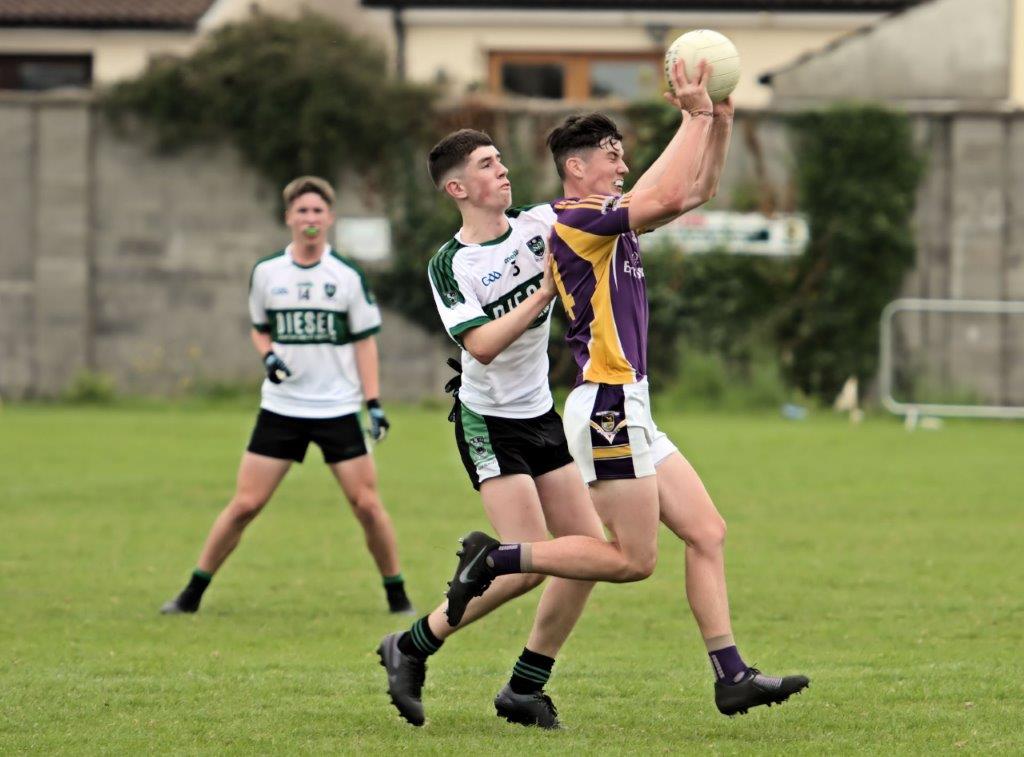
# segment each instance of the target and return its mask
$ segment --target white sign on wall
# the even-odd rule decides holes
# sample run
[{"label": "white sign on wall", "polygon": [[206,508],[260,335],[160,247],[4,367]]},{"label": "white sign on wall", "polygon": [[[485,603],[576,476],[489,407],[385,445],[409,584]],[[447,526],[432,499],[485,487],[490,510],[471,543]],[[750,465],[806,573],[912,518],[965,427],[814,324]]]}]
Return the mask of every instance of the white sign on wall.
[{"label": "white sign on wall", "polygon": [[649,240],[667,241],[679,247],[686,253],[698,253],[720,251],[742,254],[773,256],[793,256],[803,253],[809,239],[809,226],[802,216],[794,214],[778,214],[770,217],[759,213],[740,213],[729,211],[694,211],[682,216],[650,233]]},{"label": "white sign on wall", "polygon": [[372,262],[386,262],[391,258],[391,227],[387,217],[345,217],[337,219],[335,227],[335,240],[334,247],[341,253],[359,261]]}]

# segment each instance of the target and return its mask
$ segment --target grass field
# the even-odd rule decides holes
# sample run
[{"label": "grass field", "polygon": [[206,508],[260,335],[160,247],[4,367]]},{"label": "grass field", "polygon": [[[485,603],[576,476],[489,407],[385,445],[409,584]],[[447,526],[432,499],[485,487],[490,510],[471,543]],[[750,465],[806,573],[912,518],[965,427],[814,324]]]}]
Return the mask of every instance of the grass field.
[{"label": "grass field", "polygon": [[[538,594],[523,598],[451,640],[431,662],[425,692],[428,726],[413,730],[393,713],[373,650],[382,634],[405,624],[389,617],[361,535],[315,451],[291,476],[208,591],[203,611],[194,617],[161,617],[156,611],[186,580],[210,523],[231,493],[235,468],[255,413],[248,407],[195,405],[97,408],[7,406],[0,418],[0,753],[65,752],[552,754],[990,752],[1024,752],[1024,668],[1020,653],[1024,636],[1024,425],[950,422],[942,431],[907,433],[891,418],[871,418],[859,428],[827,415],[796,424],[768,416],[663,414],[659,421],[699,469],[730,526],[728,564],[736,636],[746,659],[771,672],[806,672],[812,689],[783,706],[728,720],[713,709],[708,661],[682,595],[682,546],[662,529],[660,566],[650,581],[628,586],[601,586],[561,656],[549,687],[568,729],[552,734],[496,720],[490,702],[522,649]],[[452,568],[457,535],[486,522],[457,460],[443,409],[391,408],[393,435],[377,452],[383,493],[395,520],[412,598],[422,610],[436,603]]]}]

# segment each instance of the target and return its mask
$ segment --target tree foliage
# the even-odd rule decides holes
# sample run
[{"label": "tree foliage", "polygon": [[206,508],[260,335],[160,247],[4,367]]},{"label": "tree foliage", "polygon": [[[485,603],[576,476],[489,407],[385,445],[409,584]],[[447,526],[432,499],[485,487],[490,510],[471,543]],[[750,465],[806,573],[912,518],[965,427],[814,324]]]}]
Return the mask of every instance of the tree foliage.
[{"label": "tree foliage", "polygon": [[850,375],[868,383],[877,369],[878,319],[884,305],[898,295],[904,277],[913,265],[915,249],[911,226],[916,190],[924,165],[914,149],[908,117],[875,106],[843,105],[824,111],[801,114],[791,119],[796,141],[796,170],[800,207],[808,218],[812,236],[807,252],[800,259],[787,310],[779,331],[788,378],[803,391],[829,401]]},{"label": "tree foliage", "polygon": [[429,90],[390,79],[385,51],[325,17],[308,13],[293,21],[264,15],[217,30],[190,58],[157,58],[141,77],[115,85],[101,99],[107,113],[120,123],[135,115],[151,126],[158,148],[168,151],[203,142],[227,141],[235,145],[245,159],[277,188],[298,175],[313,174],[333,179],[350,169],[386,182],[395,167],[392,158],[402,154],[401,146],[422,139],[434,96]]}]

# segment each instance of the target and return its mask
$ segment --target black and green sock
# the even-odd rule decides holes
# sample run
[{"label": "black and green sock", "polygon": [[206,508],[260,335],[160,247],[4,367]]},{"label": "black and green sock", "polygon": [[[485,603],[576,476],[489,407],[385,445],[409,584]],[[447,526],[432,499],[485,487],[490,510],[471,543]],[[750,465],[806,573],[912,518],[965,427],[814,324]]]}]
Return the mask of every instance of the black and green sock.
[{"label": "black and green sock", "polygon": [[178,598],[178,603],[182,608],[193,612],[197,610],[201,601],[203,594],[210,584],[212,580],[213,574],[196,568],[193,572],[187,585]]},{"label": "black and green sock", "polygon": [[415,622],[408,631],[401,635],[397,643],[399,650],[404,654],[423,660],[438,651],[443,644],[443,640],[437,638],[431,630],[427,621],[428,616],[424,616]]},{"label": "black and green sock", "polygon": [[516,694],[527,694],[541,691],[549,680],[555,659],[533,652],[525,647],[522,653],[514,666],[509,685]]},{"label": "black and green sock", "polygon": [[393,612],[399,612],[411,609],[411,604],[405,592],[404,578],[401,573],[391,576],[383,576],[383,583],[389,605],[389,609]]}]

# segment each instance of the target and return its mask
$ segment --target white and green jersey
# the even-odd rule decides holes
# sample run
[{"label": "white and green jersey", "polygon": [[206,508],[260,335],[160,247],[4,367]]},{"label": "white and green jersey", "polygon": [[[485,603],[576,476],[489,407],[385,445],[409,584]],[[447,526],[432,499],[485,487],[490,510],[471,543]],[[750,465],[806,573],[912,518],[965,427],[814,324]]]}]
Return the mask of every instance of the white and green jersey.
[{"label": "white and green jersey", "polygon": [[285,363],[293,374],[281,383],[263,382],[261,408],[286,416],[304,418],[326,418],[351,414],[359,410],[363,397],[352,343],[378,332],[381,322],[380,313],[362,272],[355,263],[333,251],[328,244],[319,262],[306,266],[295,263],[290,246],[255,263],[250,281],[249,310],[254,328],[271,335],[274,351]]},{"label": "white and green jersey", "polygon": [[[436,306],[448,334],[462,347],[461,337],[466,331],[503,316],[539,288],[543,276],[542,263],[555,215],[549,203],[507,211],[510,228],[501,237],[479,244],[465,244],[458,234],[438,251],[428,263],[429,278]],[[522,335],[486,366],[478,362],[463,348],[461,357],[463,371],[460,399],[467,408],[479,414],[507,418],[532,418],[546,413],[553,405],[548,379],[548,344],[552,309],[550,304]]]}]

